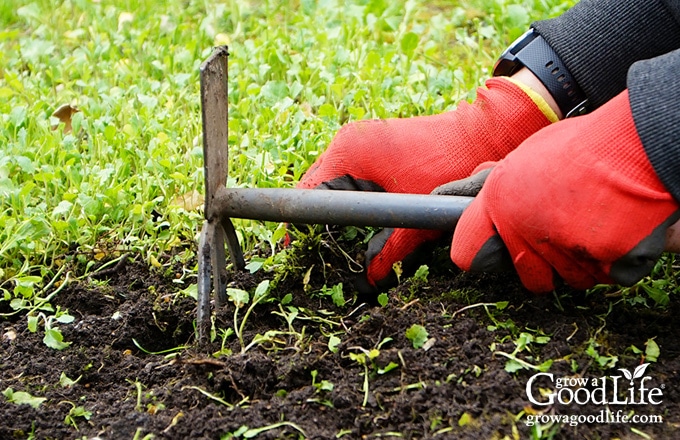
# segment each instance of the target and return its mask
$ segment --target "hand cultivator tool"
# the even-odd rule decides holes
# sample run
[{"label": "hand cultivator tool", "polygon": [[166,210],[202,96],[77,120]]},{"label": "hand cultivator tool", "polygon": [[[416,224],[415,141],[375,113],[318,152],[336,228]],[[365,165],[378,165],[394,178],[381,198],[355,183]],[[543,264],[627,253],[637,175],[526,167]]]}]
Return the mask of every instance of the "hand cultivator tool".
[{"label": "hand cultivator tool", "polygon": [[227,267],[225,248],[226,243],[234,269],[242,270],[246,265],[231,218],[239,218],[300,224],[331,224],[343,226],[366,226],[453,230],[460,216],[472,199],[468,197],[370,192],[268,188],[227,188],[228,158],[228,125],[227,46],[216,47],[200,68],[205,184],[205,219],[200,236],[198,259],[198,296],[197,321],[199,340],[204,340],[210,329],[210,293],[215,291],[215,306],[219,307],[227,301],[226,290]]}]

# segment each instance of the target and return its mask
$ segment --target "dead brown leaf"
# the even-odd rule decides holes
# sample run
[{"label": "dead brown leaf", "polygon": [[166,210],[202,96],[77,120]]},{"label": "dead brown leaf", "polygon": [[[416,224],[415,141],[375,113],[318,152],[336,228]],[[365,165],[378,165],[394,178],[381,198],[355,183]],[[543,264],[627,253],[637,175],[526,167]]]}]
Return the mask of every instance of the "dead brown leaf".
[{"label": "dead brown leaf", "polygon": [[193,190],[189,192],[181,195],[176,196],[170,203],[171,206],[177,206],[182,208],[187,211],[192,211],[196,209],[204,203],[204,199],[203,195],[196,190]]},{"label": "dead brown leaf", "polygon": [[[80,111],[76,107],[69,104],[64,104],[57,108],[51,116],[58,119],[60,123],[64,123],[64,129],[63,131],[66,135],[72,131],[72,115]],[[52,126],[53,131],[58,128],[58,124]]]}]

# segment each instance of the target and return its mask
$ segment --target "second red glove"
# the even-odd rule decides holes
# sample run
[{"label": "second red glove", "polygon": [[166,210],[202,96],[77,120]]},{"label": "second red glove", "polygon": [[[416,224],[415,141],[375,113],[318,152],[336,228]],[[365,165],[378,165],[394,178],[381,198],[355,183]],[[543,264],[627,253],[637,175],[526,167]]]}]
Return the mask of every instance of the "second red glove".
[{"label": "second red glove", "polygon": [[678,204],[660,181],[650,163],[637,133],[626,90],[591,114],[562,121],[542,130],[528,139],[492,170],[479,194],[460,219],[455,231],[451,248],[451,259],[461,268],[467,270],[490,270],[510,262],[516,269],[524,285],[535,293],[553,290],[555,273],[573,287],[584,289],[600,283],[631,285],[649,273],[665,248],[667,230],[680,216]]}]

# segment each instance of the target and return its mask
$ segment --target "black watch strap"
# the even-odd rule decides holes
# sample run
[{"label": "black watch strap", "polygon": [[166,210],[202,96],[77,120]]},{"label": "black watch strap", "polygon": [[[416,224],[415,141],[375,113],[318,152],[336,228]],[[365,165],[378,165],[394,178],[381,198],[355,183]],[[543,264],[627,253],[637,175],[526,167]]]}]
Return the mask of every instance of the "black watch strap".
[{"label": "black watch strap", "polygon": [[503,54],[496,64],[494,71],[494,76],[504,75],[508,77],[523,66],[527,68],[541,81],[551,94],[565,117],[577,116],[586,113],[588,109],[588,99],[557,54],[543,38],[532,29],[524,35]]}]

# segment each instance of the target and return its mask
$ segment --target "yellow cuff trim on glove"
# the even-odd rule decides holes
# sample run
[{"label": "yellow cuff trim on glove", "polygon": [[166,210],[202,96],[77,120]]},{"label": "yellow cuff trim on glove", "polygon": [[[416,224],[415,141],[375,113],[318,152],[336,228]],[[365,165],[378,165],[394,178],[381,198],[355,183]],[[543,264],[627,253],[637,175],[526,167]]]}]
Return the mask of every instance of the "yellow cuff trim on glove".
[{"label": "yellow cuff trim on glove", "polygon": [[526,93],[551,123],[557,122],[559,119],[556,113],[552,109],[542,96],[532,89],[523,83],[514,79],[510,77],[503,77],[514,84],[519,87],[522,91]]}]

